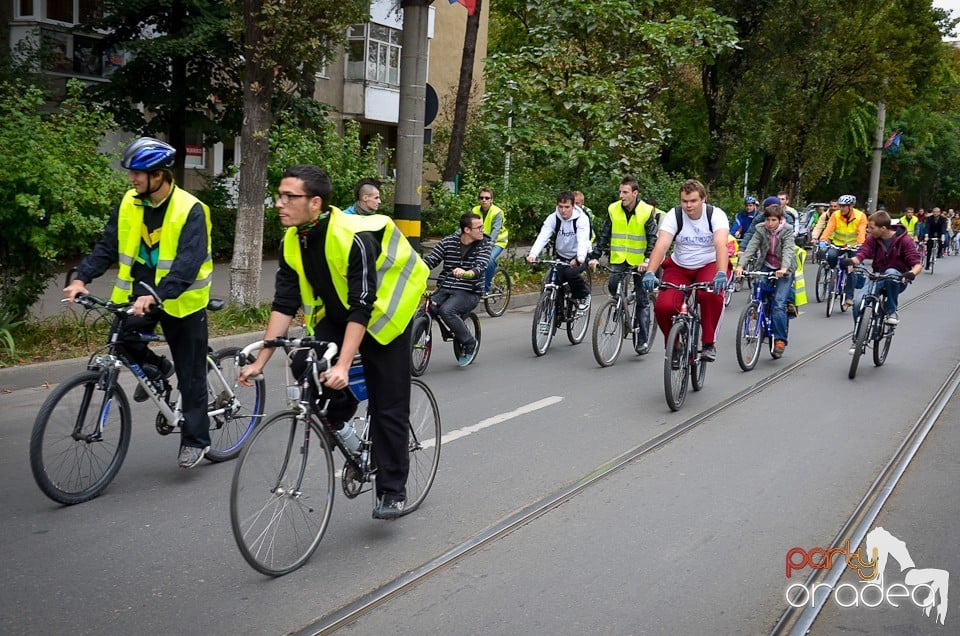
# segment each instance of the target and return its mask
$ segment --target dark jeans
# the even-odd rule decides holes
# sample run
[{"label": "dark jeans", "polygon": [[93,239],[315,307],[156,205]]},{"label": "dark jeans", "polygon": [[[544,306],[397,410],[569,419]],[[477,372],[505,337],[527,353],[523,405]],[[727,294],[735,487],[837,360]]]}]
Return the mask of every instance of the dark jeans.
[{"label": "dark jeans", "polygon": [[612,298],[616,295],[621,279],[632,271],[633,284],[635,292],[636,303],[633,327],[638,328],[638,335],[636,342],[645,343],[648,339],[650,318],[648,309],[650,302],[649,294],[644,291],[641,284],[641,275],[637,272],[635,267],[626,263],[610,264],[611,274],[608,283],[608,290]]},{"label": "dark jeans", "polygon": [[475,345],[475,339],[467,328],[461,316],[470,312],[479,304],[480,295],[460,290],[440,289],[432,293],[431,300],[437,313],[449,327],[458,343],[468,346]]},{"label": "dark jeans", "polygon": [[[828,248],[826,255],[826,260],[831,267],[838,267],[839,256],[842,254],[846,259],[856,253],[856,250],[844,250],[831,245]],[[856,274],[850,274],[845,277],[844,292],[845,299],[852,299],[854,292],[854,283],[856,278],[862,278],[862,275]]]},{"label": "dark jeans", "polygon": [[[167,341],[176,372],[179,390],[182,398],[183,420],[181,431],[181,445],[204,448],[210,445],[209,424],[207,413],[208,400],[207,377],[208,332],[206,310],[201,310],[182,318],[178,318],[162,313],[130,318],[126,325],[127,331],[152,334],[159,322]],[[141,365],[148,364],[159,366],[159,356],[144,343],[125,343],[124,347]]]},{"label": "dark jeans", "polygon": [[573,298],[579,300],[586,298],[589,294],[586,284],[581,275],[587,265],[584,264],[576,267],[568,265],[560,265],[558,272],[560,281],[568,283]]}]

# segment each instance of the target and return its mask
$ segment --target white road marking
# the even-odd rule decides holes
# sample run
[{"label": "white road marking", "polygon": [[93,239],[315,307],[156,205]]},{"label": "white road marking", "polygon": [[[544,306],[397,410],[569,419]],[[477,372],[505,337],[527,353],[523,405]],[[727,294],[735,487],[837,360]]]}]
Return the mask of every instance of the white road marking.
[{"label": "white road marking", "polygon": [[[442,435],[441,440],[442,445],[492,426],[560,402],[565,398],[561,396],[551,396],[519,407],[511,411],[493,416],[471,425],[450,432]],[[424,441],[423,446],[427,448],[434,447],[434,439]]]}]

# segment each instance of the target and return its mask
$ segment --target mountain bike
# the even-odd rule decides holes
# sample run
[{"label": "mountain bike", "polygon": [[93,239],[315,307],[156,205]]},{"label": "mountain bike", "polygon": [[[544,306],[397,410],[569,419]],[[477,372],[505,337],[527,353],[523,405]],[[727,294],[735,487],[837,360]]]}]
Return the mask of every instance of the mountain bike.
[{"label": "mountain bike", "polygon": [[751,300],[741,313],[737,326],[736,353],[739,366],[744,371],[749,371],[755,368],[763,341],[766,339],[772,356],[774,344],[772,320],[772,307],[775,291],[776,276],[773,272],[757,271],[744,271],[742,276],[753,279],[754,294]]},{"label": "mountain bike", "polygon": [[[579,309],[577,301],[573,299],[568,284],[560,279],[560,267],[570,265],[566,260],[543,260],[536,263],[550,266],[543,280],[539,299],[533,315],[532,334],[532,346],[535,354],[539,357],[546,353],[555,334],[561,324],[566,323],[568,339],[574,345],[581,343],[589,326],[590,310],[589,304],[585,309]],[[589,290],[591,286],[589,276],[586,280]]]},{"label": "mountain bike", "polygon": [[701,335],[702,327],[697,294],[699,290],[709,290],[712,286],[712,282],[700,282],[687,285],[679,285],[664,281],[658,287],[680,290],[683,295],[683,300],[679,313],[673,316],[671,328],[667,337],[664,370],[664,384],[666,401],[672,412],[680,409],[686,397],[688,382],[692,385],[694,391],[699,391],[704,386],[707,362],[701,359],[702,348]]},{"label": "mountain bike", "polygon": [[[431,292],[426,292],[424,302],[415,314],[411,329],[411,340],[412,344],[411,355],[411,372],[414,377],[419,377],[425,372],[432,353],[432,327],[435,321],[439,325],[441,337],[444,342],[453,340],[453,350],[454,356],[458,361],[462,353],[462,345],[455,339],[452,331],[437,311],[431,297]],[[472,310],[461,317],[471,335],[477,340],[473,355],[468,364],[473,364],[479,352],[481,340],[481,327],[479,317]]]},{"label": "mountain bike", "polygon": [[[349,389],[358,402],[355,414],[341,413],[347,420],[339,430],[327,416],[333,393],[320,382],[320,376],[334,363],[338,345],[309,338],[295,339],[280,338],[253,343],[241,352],[249,360],[261,347],[283,347],[291,360],[296,352],[306,350],[306,371],[300,379],[292,378],[289,363],[286,368],[288,409],[270,415],[256,430],[243,449],[235,468],[230,493],[230,520],[234,538],[244,559],[257,571],[270,576],[280,576],[296,570],[314,554],[329,524],[338,478],[342,492],[350,500],[370,490],[376,498],[375,482],[377,470],[372,453],[371,419],[366,407],[368,395],[360,356],[355,357],[350,372]],[[409,472],[403,516],[416,510],[427,496],[438,470],[441,437],[440,413],[434,395],[423,381],[411,379],[410,422],[408,434]],[[342,469],[335,475],[334,450],[338,451],[344,460]]]},{"label": "mountain bike", "polygon": [[[34,479],[44,494],[61,504],[78,504],[97,497],[106,489],[121,467],[130,443],[132,420],[130,403],[118,380],[123,369],[129,370],[159,412],[155,420],[155,428],[160,435],[168,435],[179,428],[183,418],[180,395],[166,379],[155,373],[153,377],[129,355],[124,344],[164,342],[166,338],[159,334],[127,332],[125,326],[132,313],[133,303],[115,304],[95,296],[81,294],[74,299],[77,304],[112,321],[107,342],[90,356],[85,370],[64,381],[45,400],[36,417],[30,440],[30,462]],[[236,348],[226,348],[207,354],[208,411],[211,445],[205,456],[210,461],[218,462],[237,458],[244,443],[262,416],[266,397],[266,382],[260,377],[251,388],[240,386],[237,380],[239,367],[245,363]],[[222,300],[211,300],[207,308],[213,312],[225,306]]]},{"label": "mountain bike", "polygon": [[878,367],[883,365],[889,352],[895,332],[896,325],[886,324],[886,309],[887,295],[885,287],[878,289],[877,283],[885,280],[901,282],[903,277],[899,274],[877,274],[861,266],[856,269],[868,279],[866,291],[859,301],[858,316],[855,325],[853,351],[848,376],[851,380],[855,378],[861,356],[865,354],[868,346],[872,348],[873,364]]},{"label": "mountain bike", "polygon": [[639,323],[641,314],[636,309],[640,306],[635,302],[637,293],[647,293],[635,284],[633,291],[629,291],[630,280],[636,280],[629,270],[619,280],[617,292],[597,313],[593,328],[593,350],[595,358],[602,367],[612,366],[618,359],[624,339],[630,338],[636,351],[642,344],[646,344],[646,354],[652,346],[656,332],[656,323],[653,311],[656,293],[648,294],[648,304],[645,308],[648,314],[649,323],[647,337],[643,342],[639,342],[640,334]]},{"label": "mountain bike", "polygon": [[486,312],[492,317],[498,317],[504,314],[510,302],[512,283],[509,273],[505,268],[498,264],[496,268],[488,291],[482,295],[482,298]]}]

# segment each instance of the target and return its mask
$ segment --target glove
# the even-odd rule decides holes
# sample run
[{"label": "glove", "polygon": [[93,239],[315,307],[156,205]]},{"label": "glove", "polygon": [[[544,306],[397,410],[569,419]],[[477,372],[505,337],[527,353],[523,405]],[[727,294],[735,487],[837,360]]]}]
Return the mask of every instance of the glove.
[{"label": "glove", "polygon": [[854,267],[855,265],[853,259],[849,258],[842,258],[839,263],[841,267],[846,268]]},{"label": "glove", "polygon": [[647,271],[642,277],[641,280],[641,284],[643,288],[647,293],[651,293],[655,290],[657,286],[657,282],[656,275],[652,272]]},{"label": "glove", "polygon": [[825,241],[820,241],[818,245],[821,250],[826,250],[828,246],[827,242]]},{"label": "glove", "polygon": [[912,271],[908,271],[903,274],[903,278],[911,282],[915,280],[916,276]]},{"label": "glove", "polygon": [[717,272],[713,281],[713,293],[719,293],[726,288],[727,280],[725,274],[721,272]]}]

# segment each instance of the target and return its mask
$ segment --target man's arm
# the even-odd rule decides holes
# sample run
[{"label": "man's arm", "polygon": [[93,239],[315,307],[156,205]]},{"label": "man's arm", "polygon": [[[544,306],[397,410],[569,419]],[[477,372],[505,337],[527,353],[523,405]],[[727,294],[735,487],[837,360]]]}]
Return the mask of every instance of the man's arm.
[{"label": "man's arm", "polygon": [[866,234],[868,223],[866,215],[865,214],[861,216],[860,224],[858,224],[857,235],[857,245],[861,245],[865,242],[866,238]]},{"label": "man's arm", "polygon": [[650,260],[657,238],[657,221],[652,210],[650,216],[645,224],[644,229],[647,242],[644,255],[646,261]]},{"label": "man's arm", "polygon": [[556,222],[557,214],[553,211],[545,220],[537,237],[532,245],[527,257],[527,260],[531,262],[536,260],[540,253],[547,244],[553,234],[554,228]]},{"label": "man's arm", "polygon": [[491,222],[491,228],[489,236],[491,243],[495,244],[503,227],[504,214],[500,213],[495,214]]},{"label": "man's arm", "polygon": [[444,261],[443,256],[444,244],[447,238],[448,237],[443,237],[423,259],[428,268],[432,270]]}]

